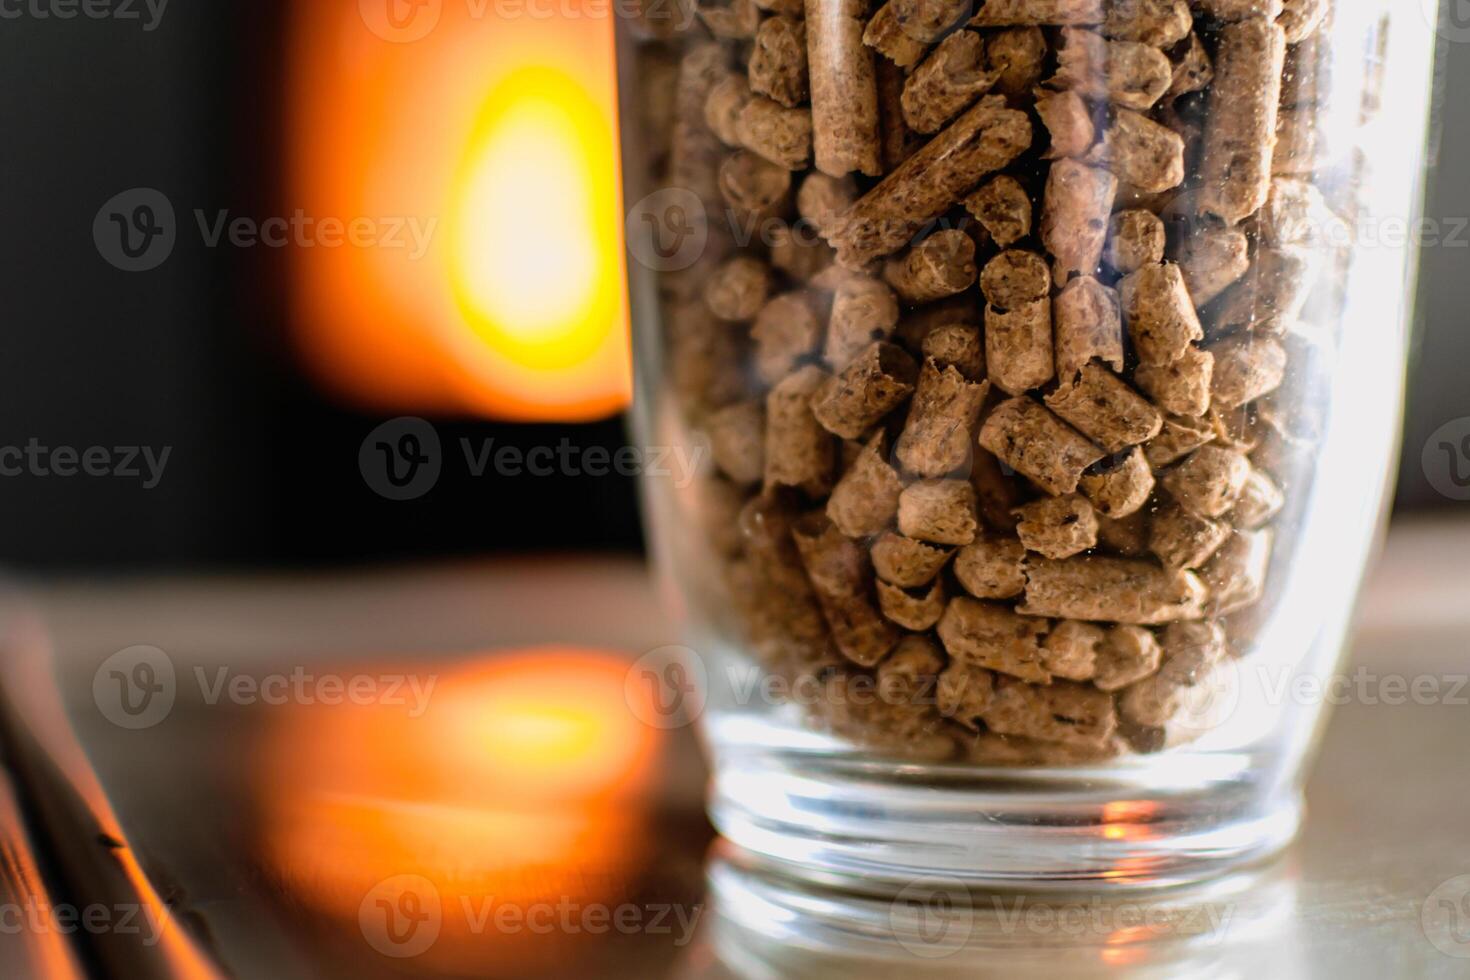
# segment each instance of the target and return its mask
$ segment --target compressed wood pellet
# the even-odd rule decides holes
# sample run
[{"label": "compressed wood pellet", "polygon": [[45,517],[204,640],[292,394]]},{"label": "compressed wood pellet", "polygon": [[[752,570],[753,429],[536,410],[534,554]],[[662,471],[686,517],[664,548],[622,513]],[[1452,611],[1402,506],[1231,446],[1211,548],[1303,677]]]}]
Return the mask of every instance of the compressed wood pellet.
[{"label": "compressed wood pellet", "polygon": [[1236,228],[1206,227],[1198,229],[1186,239],[1180,259],[1180,265],[1187,288],[1196,307],[1202,307],[1212,302],[1250,270],[1249,242],[1245,234]]},{"label": "compressed wood pellet", "polygon": [[893,409],[907,400],[914,390],[918,369],[912,358],[898,346],[879,341],[869,346],[844,368],[840,374],[829,379],[814,396],[812,407],[814,415],[829,432],[846,439],[859,439]]},{"label": "compressed wood pellet", "polygon": [[765,470],[765,417],[763,404],[759,399],[731,404],[715,412],[710,416],[707,427],[710,439],[712,457],[716,465],[733,481],[739,484],[755,484],[762,480]]},{"label": "compressed wood pellet", "polygon": [[1184,509],[1200,517],[1219,518],[1232,508],[1250,474],[1249,460],[1240,452],[1215,445],[1205,445],[1196,450],[1162,476],[1161,483]]},{"label": "compressed wood pellet", "polygon": [[826,657],[831,645],[829,632],[817,598],[803,566],[792,533],[796,512],[787,495],[763,494],[750,499],[738,516],[739,533],[749,559],[750,585],[753,591],[749,598],[755,614],[754,629],[758,648],[768,663],[790,660],[815,661]]},{"label": "compressed wood pellet", "polygon": [[928,479],[909,484],[900,494],[897,521],[900,532],[908,537],[934,544],[955,546],[969,544],[974,540],[979,525],[976,516],[974,491],[968,481],[951,479]]},{"label": "compressed wood pellet", "polygon": [[1096,130],[1092,110],[1081,96],[1070,90],[1054,92],[1039,90],[1034,107],[1050,135],[1050,145],[1045,155],[1049,159],[1084,156],[1096,140]]},{"label": "compressed wood pellet", "polygon": [[857,266],[901,248],[919,227],[941,214],[989,174],[1008,165],[1031,145],[1032,127],[1025,113],[1008,109],[999,98],[985,96],[854,204],[847,212],[831,242],[838,250],[840,261]]},{"label": "compressed wood pellet", "polygon": [[1097,271],[1106,239],[1109,219],[1118,185],[1117,179],[1106,170],[1090,166],[1065,158],[1053,164],[1047,181],[1041,226],[1042,242],[1054,258],[1054,276],[1057,286],[1065,286],[1074,274],[1089,276]]},{"label": "compressed wood pellet", "polygon": [[1293,45],[1299,44],[1313,36],[1322,25],[1330,12],[1332,0],[1282,0],[1283,9],[1276,22],[1283,29],[1286,43]]},{"label": "compressed wood pellet", "polygon": [[1150,440],[1159,433],[1163,420],[1160,412],[1106,367],[1091,362],[1045,397],[1044,401],[1053,412],[1108,453],[1115,453]]},{"label": "compressed wood pellet", "polygon": [[1212,398],[1217,405],[1226,408],[1233,408],[1255,400],[1275,390],[1284,378],[1287,360],[1285,348],[1274,338],[1244,335],[1226,339],[1211,348],[1215,361],[1212,385]]},{"label": "compressed wood pellet", "polygon": [[963,200],[965,208],[981,225],[999,248],[1005,249],[1030,235],[1032,228],[1032,208],[1030,198],[1024,187],[1013,177],[1002,175],[991,180]]},{"label": "compressed wood pellet", "polygon": [[1013,101],[1028,97],[1040,81],[1045,67],[1048,51],[1046,38],[1040,27],[1029,26],[1004,29],[987,33],[986,52],[990,66],[1001,73],[994,89]]},{"label": "compressed wood pellet", "polygon": [[696,0],[696,12],[714,37],[735,40],[747,40],[754,37],[761,18],[761,11],[752,0]]},{"label": "compressed wood pellet", "polygon": [[1004,310],[1017,308],[1048,297],[1051,289],[1050,271],[1044,258],[1033,252],[1013,249],[1001,252],[989,261],[980,274],[979,282],[982,293],[991,305]]},{"label": "compressed wood pellet", "polygon": [[1059,495],[1074,493],[1085,469],[1103,458],[1103,452],[1041,405],[1028,397],[1010,398],[989,414],[981,428],[978,443],[1002,461],[1049,493]]},{"label": "compressed wood pellet", "polygon": [[942,368],[931,359],[922,366],[912,405],[903,430],[896,445],[895,454],[905,470],[922,477],[938,477],[963,469],[972,457],[971,440],[975,423],[989,389],[989,383],[973,383],[952,366]]},{"label": "compressed wood pellet", "polygon": [[899,313],[897,298],[886,284],[867,276],[848,276],[843,278],[834,291],[824,352],[824,356],[829,365],[838,370],[842,369],[875,341],[885,339],[891,335],[898,323]]},{"label": "compressed wood pellet", "polygon": [[1275,517],[1283,508],[1285,501],[1284,493],[1267,474],[1258,469],[1253,469],[1242,489],[1230,518],[1238,528],[1249,530],[1259,529]]},{"label": "compressed wood pellet", "polygon": [[867,552],[856,542],[846,537],[822,514],[809,514],[800,519],[793,528],[793,537],[837,647],[842,654],[861,666],[873,667],[895,646],[899,638],[898,630],[874,608],[869,596],[873,588],[873,574]]},{"label": "compressed wood pellet", "polygon": [[1273,149],[1271,169],[1273,175],[1310,175],[1322,166],[1330,152],[1317,125],[1317,110],[1311,106],[1297,109],[1281,110],[1278,115],[1275,144]]},{"label": "compressed wood pellet", "polygon": [[902,485],[896,472],[886,461],[886,436],[881,431],[871,438],[852,464],[847,468],[833,490],[826,507],[827,515],[842,533],[852,538],[861,538],[878,534],[890,526],[896,516]]},{"label": "compressed wood pellet", "polygon": [[896,5],[884,2],[869,21],[862,34],[862,42],[888,61],[906,72],[912,69],[923,57],[927,49],[927,44],[905,31]]},{"label": "compressed wood pellet", "polygon": [[881,580],[906,588],[918,588],[930,584],[954,553],[954,549],[937,546],[892,532],[884,532],[873,544],[870,557]]},{"label": "compressed wood pellet", "polygon": [[1200,568],[1229,536],[1232,531],[1228,525],[1190,513],[1171,501],[1159,508],[1150,521],[1148,548],[1170,569]]},{"label": "compressed wood pellet", "polygon": [[976,598],[1006,600],[1022,595],[1025,585],[1023,566],[1026,548],[1018,538],[984,537],[962,548],[955,555],[953,568],[956,578],[964,589]]},{"label": "compressed wood pellet", "polygon": [[826,243],[806,229],[780,222],[772,225],[769,230],[769,259],[771,267],[799,281],[805,282],[813,279],[835,263],[835,254]]},{"label": "compressed wood pellet", "polygon": [[1203,339],[1204,333],[1179,266],[1167,262],[1143,267],[1123,279],[1118,286],[1124,316],[1137,357],[1145,364],[1168,364],[1184,356],[1191,343]]},{"label": "compressed wood pellet", "polygon": [[1197,34],[1191,33],[1170,52],[1173,74],[1170,87],[1165,95],[1166,99],[1176,99],[1182,96],[1205,90],[1212,83],[1214,76],[1213,60]]},{"label": "compressed wood pellet", "polygon": [[999,78],[1001,73],[985,69],[984,40],[978,33],[961,30],[947,37],[919,64],[908,78],[902,91],[901,106],[904,119],[909,129],[922,134],[934,134],[978,97],[989,91]]},{"label": "compressed wood pellet", "polygon": [[1248,328],[1256,334],[1281,334],[1295,328],[1315,283],[1314,253],[1309,249],[1291,246],[1278,248],[1262,244],[1257,249],[1255,262],[1244,278],[1226,293],[1216,308],[1212,330],[1216,335],[1238,328]]},{"label": "compressed wood pellet", "polygon": [[766,438],[765,483],[768,488],[782,485],[799,487],[820,495],[831,487],[836,454],[834,439],[820,424],[812,412],[812,400],[829,376],[819,368],[809,365],[783,378],[766,397]]},{"label": "compressed wood pellet", "polygon": [[1193,17],[1185,0],[1115,0],[1108,5],[1102,33],[1111,38],[1140,42],[1162,48],[1169,48],[1189,36],[1193,25]]},{"label": "compressed wood pellet", "polygon": [[718,179],[720,195],[736,219],[747,225],[756,226],[765,219],[782,216],[789,204],[792,178],[788,169],[747,150],[740,150],[728,156],[719,167]]},{"label": "compressed wood pellet", "polygon": [[904,302],[919,304],[931,302],[962,292],[976,281],[975,248],[973,240],[961,230],[947,230],[935,233],[903,254],[891,258],[885,265],[884,279]]},{"label": "compressed wood pellet", "polygon": [[704,106],[712,88],[731,74],[728,56],[720,44],[712,42],[691,47],[679,63],[674,104],[668,182],[669,186],[695,193],[708,207],[718,201],[719,192],[715,181],[721,147],[719,140],[704,122]]},{"label": "compressed wood pellet", "polygon": [[1054,367],[1051,300],[1043,298],[1035,301],[1021,303],[1007,310],[988,305],[985,312],[985,358],[988,376],[997,387],[1009,394],[1018,395],[1047,383],[1053,377]]},{"label": "compressed wood pellet", "polygon": [[[873,679],[867,675],[836,672],[821,681],[822,693],[804,703],[816,724],[859,746],[904,760],[926,763],[944,763],[956,753],[956,741],[942,729],[943,719],[931,705],[889,704],[877,696]],[[881,678],[884,669],[881,665],[877,670]]]},{"label": "compressed wood pellet", "polygon": [[1201,581],[1192,572],[1166,570],[1153,562],[1094,555],[1058,560],[1031,558],[1026,563],[1027,587],[1018,611],[1025,615],[1142,625],[1154,625],[1201,617],[1208,593]]},{"label": "compressed wood pellet", "polygon": [[770,271],[765,263],[749,256],[737,256],[727,261],[714,272],[706,286],[705,299],[712,313],[721,320],[738,322],[752,320],[765,305],[771,282]]},{"label": "compressed wood pellet", "polygon": [[1104,131],[1102,140],[1086,157],[1088,163],[1106,167],[1122,183],[1147,195],[1170,190],[1180,185],[1185,177],[1184,142],[1179,135],[1165,126],[1129,109],[1117,108]]},{"label": "compressed wood pellet", "polygon": [[941,325],[928,333],[922,344],[922,351],[925,358],[930,359],[940,368],[952,367],[969,381],[982,381],[986,373],[983,339],[979,328],[965,323],[951,323]]},{"label": "compressed wood pellet", "polygon": [[1030,551],[1055,559],[1068,558],[1095,547],[1097,542],[1097,519],[1093,507],[1086,498],[1078,494],[1056,497],[1044,497],[1015,509],[1018,520],[1016,531],[1022,544]]},{"label": "compressed wood pellet", "polygon": [[947,604],[943,579],[937,579],[925,589],[909,591],[880,580],[876,586],[881,612],[892,622],[907,629],[921,632],[932,628],[939,620]]},{"label": "compressed wood pellet", "polygon": [[985,526],[997,532],[1012,531],[1016,522],[1012,510],[1022,499],[1020,480],[1005,470],[999,460],[990,453],[982,449],[975,452],[970,471],[970,480],[976,491],[978,509]]},{"label": "compressed wood pellet", "polygon": [[[903,90],[908,78],[905,69],[883,55],[875,57],[876,78],[878,94],[880,160],[883,173],[890,173],[916,152],[924,143],[924,136],[911,130],[903,118]],[[915,59],[922,57],[922,51],[916,51]]]},{"label": "compressed wood pellet", "polygon": [[1164,258],[1167,240],[1164,222],[1156,215],[1145,210],[1133,209],[1116,212],[1111,219],[1105,257],[1107,264],[1120,274],[1127,275],[1145,266],[1160,263]]},{"label": "compressed wood pellet", "polygon": [[1125,689],[1119,699],[1118,708],[1123,717],[1137,724],[1153,727],[1166,725],[1184,706],[1187,693],[1206,678],[1211,668],[1225,656],[1226,649],[1223,631],[1217,623],[1174,623],[1164,630],[1161,638],[1164,660],[1160,670]]},{"label": "compressed wood pellet", "polygon": [[1065,25],[1094,25],[1102,23],[1105,18],[1103,0],[985,0],[970,23],[977,27],[1000,27],[1038,25],[1056,26]]},{"label": "compressed wood pellet", "polygon": [[789,108],[794,108],[806,102],[808,95],[807,50],[804,21],[796,18],[778,15],[764,19],[756,32],[748,64],[749,89]]},{"label": "compressed wood pellet", "polygon": [[805,177],[797,193],[796,204],[798,213],[817,232],[825,236],[832,232],[834,220],[852,204],[858,196],[855,182],[849,177],[834,177],[822,172],[812,172]]},{"label": "compressed wood pellet", "polygon": [[1035,682],[1046,683],[1050,678],[1043,665],[1041,642],[1051,625],[1044,619],[1020,616],[1002,604],[981,601],[967,596],[959,596],[950,601],[939,623],[938,635],[951,659],[973,667],[981,667]]},{"label": "compressed wood pellet", "polygon": [[939,645],[928,636],[906,635],[880,667],[878,673],[878,693],[881,700],[890,705],[925,705],[933,695],[941,673],[945,666],[945,659]]},{"label": "compressed wood pellet", "polygon": [[1135,447],[1130,451],[1103,464],[1101,469],[1090,470],[1084,474],[1079,485],[1081,491],[1093,505],[1100,517],[1117,519],[1130,516],[1142,508],[1152,495],[1156,482],[1152,470],[1141,447]]},{"label": "compressed wood pellet", "polygon": [[757,374],[766,384],[775,384],[792,372],[799,363],[815,351],[823,336],[822,326],[806,294],[793,292],[780,294],[768,301],[757,316],[751,330],[751,337],[755,341],[754,362]]},{"label": "compressed wood pellet", "polygon": [[982,724],[981,717],[990,704],[994,689],[995,674],[987,669],[954,659],[942,672],[936,690],[936,707],[941,714],[971,731],[979,731]]},{"label": "compressed wood pellet", "polygon": [[1185,416],[1166,416],[1159,435],[1144,446],[1145,455],[1151,466],[1160,469],[1181,459],[1201,446],[1211,442],[1216,438],[1216,433],[1209,421]]},{"label": "compressed wood pellet", "polygon": [[1146,509],[1141,509],[1126,517],[1120,518],[1099,517],[1098,539],[1101,548],[1117,556],[1132,558],[1142,557],[1148,554],[1147,540],[1149,531],[1150,515]]},{"label": "compressed wood pellet", "polygon": [[1178,359],[1168,364],[1140,364],[1134,374],[1135,383],[1165,412],[1174,415],[1197,417],[1205,414],[1210,407],[1214,360],[1213,354],[1190,345]]},{"label": "compressed wood pellet", "polygon": [[1193,4],[1215,19],[1230,22],[1243,20],[1249,18],[1265,18],[1274,20],[1282,14],[1285,0],[1192,0]]},{"label": "compressed wood pellet", "polygon": [[1159,48],[1132,41],[1109,41],[1090,31],[1068,29],[1062,32],[1062,46],[1058,54],[1058,71],[1051,84],[1059,88],[1071,89],[1093,100],[1107,100],[1118,106],[1141,111],[1151,108],[1167,91],[1173,79],[1173,66]]},{"label": "compressed wood pellet", "polygon": [[982,717],[990,731],[1005,735],[1016,735],[1048,742],[1088,745],[1099,745],[1111,737],[1117,726],[1117,716],[1112,697],[1090,685],[1061,680],[1049,685],[1026,684],[999,678],[989,706]]},{"label": "compressed wood pellet", "polygon": [[862,42],[867,4],[861,0],[805,0],[805,14],[815,167],[831,177],[841,177],[856,171],[872,177],[882,173],[879,140],[878,97],[873,54]]},{"label": "compressed wood pellet", "polygon": [[1071,280],[1056,298],[1054,305],[1056,365],[1058,378],[1065,381],[1072,377],[1095,358],[1121,372],[1124,365],[1123,331],[1120,304],[1117,293],[1090,276],[1080,276]]},{"label": "compressed wood pellet", "polygon": [[1151,631],[1142,627],[1124,624],[1112,627],[1105,632],[1097,652],[1093,682],[1098,689],[1108,692],[1118,691],[1156,672],[1161,663],[1163,651],[1157,639]]},{"label": "compressed wood pellet", "polygon": [[1105,631],[1098,626],[1073,620],[1057,623],[1043,642],[1043,666],[1050,675],[1066,680],[1081,682],[1090,680],[1094,676],[1099,648],[1105,639]]},{"label": "compressed wood pellet", "polygon": [[765,159],[792,171],[805,170],[811,158],[812,136],[811,114],[804,108],[788,108],[773,100],[762,96],[753,96],[741,109],[736,122],[736,132],[742,145]]},{"label": "compressed wood pellet", "polygon": [[1265,18],[1251,18],[1227,26],[1220,31],[1201,168],[1200,212],[1213,214],[1234,225],[1253,214],[1265,203],[1271,180],[1271,161],[1281,90],[1286,44],[1283,29]]},{"label": "compressed wood pellet", "polygon": [[1224,616],[1258,602],[1264,593],[1266,575],[1270,561],[1273,538],[1270,530],[1255,531],[1235,531],[1220,547],[1209,562],[1201,570],[1201,577],[1210,592],[1209,609],[1213,615]]},{"label": "compressed wood pellet", "polygon": [[753,96],[746,76],[730,73],[710,88],[704,106],[704,118],[709,129],[727,146],[739,147],[741,143],[737,126],[741,111]]}]

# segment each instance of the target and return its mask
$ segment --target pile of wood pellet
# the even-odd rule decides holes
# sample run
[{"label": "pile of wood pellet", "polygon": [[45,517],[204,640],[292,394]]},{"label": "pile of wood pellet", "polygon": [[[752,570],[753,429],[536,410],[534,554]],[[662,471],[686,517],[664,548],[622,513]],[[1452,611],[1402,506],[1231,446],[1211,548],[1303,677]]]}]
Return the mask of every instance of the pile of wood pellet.
[{"label": "pile of wood pellet", "polygon": [[1277,523],[1296,483],[1280,459],[1305,455],[1298,417],[1321,409],[1291,383],[1299,315],[1324,267],[1322,230],[1335,216],[1312,179],[1321,151],[1314,125],[1327,98],[1324,0],[890,0],[710,0],[683,34],[653,26],[640,54],[638,104],[663,185],[696,193],[704,206],[708,245],[694,266],[660,275],[668,368],[686,421],[708,440],[719,472],[700,488],[699,507],[723,563],[729,603],[765,669],[822,685],[810,723],[888,753],[991,764],[1059,764],[1162,749],[1200,733],[1192,715],[1226,660],[1249,651],[1249,609],[1263,597]]}]

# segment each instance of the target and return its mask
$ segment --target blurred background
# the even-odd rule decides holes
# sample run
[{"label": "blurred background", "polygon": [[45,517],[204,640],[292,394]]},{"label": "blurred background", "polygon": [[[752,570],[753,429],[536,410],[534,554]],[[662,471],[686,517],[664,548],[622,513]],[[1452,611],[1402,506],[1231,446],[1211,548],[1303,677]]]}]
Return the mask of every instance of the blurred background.
[{"label": "blurred background", "polygon": [[[6,381],[0,392],[0,512],[17,516],[0,535],[0,560],[13,567],[59,570],[323,565],[523,550],[633,552],[641,547],[634,479],[601,457],[625,444],[622,414],[631,392],[624,296],[611,23],[568,0],[489,18],[484,4],[428,3],[405,29],[386,17],[394,4],[351,0],[258,0],[249,4],[135,4],[136,19],[7,18],[0,26],[0,215]],[[1470,123],[1451,111],[1437,137],[1427,216],[1461,232],[1426,250],[1398,508],[1452,507],[1425,475],[1424,448],[1444,423],[1470,415],[1467,258],[1470,254]],[[555,475],[506,475],[493,454],[551,446],[582,465],[557,465]],[[416,445],[439,462],[415,487],[372,478],[393,457],[406,467]],[[1440,93],[1470,87],[1470,45],[1445,43]]]}]

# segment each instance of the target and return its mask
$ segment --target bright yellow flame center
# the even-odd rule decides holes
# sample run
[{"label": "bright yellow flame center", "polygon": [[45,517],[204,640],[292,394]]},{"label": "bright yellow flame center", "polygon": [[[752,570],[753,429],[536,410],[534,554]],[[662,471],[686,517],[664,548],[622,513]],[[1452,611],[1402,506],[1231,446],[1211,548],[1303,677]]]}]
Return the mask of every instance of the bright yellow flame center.
[{"label": "bright yellow flame center", "polygon": [[480,339],[525,365],[555,369],[580,363],[600,346],[616,314],[618,279],[616,232],[603,213],[614,192],[615,171],[602,115],[577,83],[558,71],[538,68],[517,72],[495,89],[470,148],[455,200],[451,273],[457,298]]}]

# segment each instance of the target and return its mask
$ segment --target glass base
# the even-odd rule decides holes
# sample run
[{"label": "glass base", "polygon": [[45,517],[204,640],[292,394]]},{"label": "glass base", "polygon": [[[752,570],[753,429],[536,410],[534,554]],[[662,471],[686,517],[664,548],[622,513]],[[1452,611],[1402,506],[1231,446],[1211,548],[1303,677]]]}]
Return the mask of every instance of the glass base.
[{"label": "glass base", "polygon": [[1293,841],[1302,820],[1302,799],[1296,789],[1269,791],[1251,776],[1264,770],[1246,753],[1196,753],[1185,750],[1149,758],[1135,767],[1125,762],[1094,768],[1027,770],[906,764],[782,750],[744,748],[720,753],[710,801],[711,818],[725,839],[772,871],[809,882],[877,894],[896,894],[917,883],[942,878],[967,888],[1001,889],[1152,888],[1200,883],[1275,855]]}]

